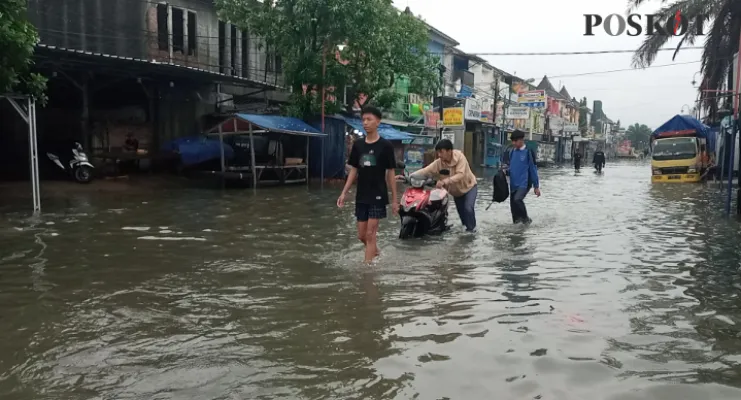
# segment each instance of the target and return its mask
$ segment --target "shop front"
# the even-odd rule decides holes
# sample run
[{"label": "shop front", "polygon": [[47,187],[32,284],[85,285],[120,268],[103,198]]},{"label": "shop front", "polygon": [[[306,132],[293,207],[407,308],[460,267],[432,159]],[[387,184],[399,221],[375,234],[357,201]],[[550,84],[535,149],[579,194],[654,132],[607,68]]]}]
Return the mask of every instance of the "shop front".
[{"label": "shop front", "polygon": [[497,167],[500,165],[504,147],[503,130],[495,126],[485,125],[483,131],[484,131],[485,141],[484,145],[485,151],[484,166],[492,168]]},{"label": "shop front", "polygon": [[470,98],[465,99],[465,134],[463,151],[471,166],[476,166],[483,165],[484,149],[484,137],[481,120],[482,110],[481,104],[478,99]]}]

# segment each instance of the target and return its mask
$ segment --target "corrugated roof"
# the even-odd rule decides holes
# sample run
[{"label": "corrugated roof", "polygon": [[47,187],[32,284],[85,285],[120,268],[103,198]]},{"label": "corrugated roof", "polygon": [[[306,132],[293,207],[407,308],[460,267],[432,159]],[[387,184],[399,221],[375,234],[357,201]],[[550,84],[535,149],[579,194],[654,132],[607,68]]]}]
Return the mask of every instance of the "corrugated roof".
[{"label": "corrugated roof", "polygon": [[283,89],[283,87],[268,82],[216,72],[200,68],[182,65],[170,62],[162,62],[137,58],[120,56],[106,53],[93,52],[77,49],[61,47],[39,43],[36,48],[40,49],[66,53],[72,55],[76,55],[84,57],[95,57],[104,60],[116,60],[132,64],[156,66],[172,71],[174,70],[183,72],[187,71],[210,75],[216,78],[222,78],[226,81],[250,83],[259,86],[268,88]]}]

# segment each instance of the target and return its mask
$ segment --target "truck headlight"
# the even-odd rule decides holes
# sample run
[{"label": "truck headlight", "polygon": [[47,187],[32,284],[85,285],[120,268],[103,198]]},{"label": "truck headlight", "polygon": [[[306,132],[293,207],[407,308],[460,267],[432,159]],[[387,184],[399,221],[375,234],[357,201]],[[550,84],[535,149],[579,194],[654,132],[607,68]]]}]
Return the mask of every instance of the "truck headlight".
[{"label": "truck headlight", "polygon": [[688,174],[692,174],[697,173],[697,169],[695,168],[688,168],[687,172]]},{"label": "truck headlight", "polygon": [[660,175],[662,174],[660,169],[653,169],[653,175]]}]

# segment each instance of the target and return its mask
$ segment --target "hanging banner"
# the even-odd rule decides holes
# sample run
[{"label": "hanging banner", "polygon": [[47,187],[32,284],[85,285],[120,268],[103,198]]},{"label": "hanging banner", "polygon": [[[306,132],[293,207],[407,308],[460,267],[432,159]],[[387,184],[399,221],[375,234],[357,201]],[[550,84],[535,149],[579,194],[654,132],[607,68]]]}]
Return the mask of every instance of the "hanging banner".
[{"label": "hanging banner", "polygon": [[506,109],[506,119],[513,120],[527,120],[529,117],[529,111],[530,111],[528,107],[510,107]]},{"label": "hanging banner", "polygon": [[464,125],[464,111],[463,107],[455,107],[453,108],[445,108],[443,112],[443,122],[444,126],[460,126]]},{"label": "hanging banner", "polygon": [[439,113],[431,110],[428,110],[424,112],[424,126],[430,128],[437,128],[438,126],[439,117]]}]

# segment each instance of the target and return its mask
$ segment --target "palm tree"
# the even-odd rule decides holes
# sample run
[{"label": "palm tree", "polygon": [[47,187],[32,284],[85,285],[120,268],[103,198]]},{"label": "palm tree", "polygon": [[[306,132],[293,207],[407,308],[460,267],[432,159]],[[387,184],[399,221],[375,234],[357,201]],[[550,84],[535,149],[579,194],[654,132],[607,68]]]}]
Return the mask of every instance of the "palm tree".
[{"label": "palm tree", "polygon": [[627,128],[625,136],[626,139],[631,141],[634,148],[639,149],[644,149],[649,147],[652,131],[647,125],[635,123]]},{"label": "palm tree", "polygon": [[[702,90],[722,90],[733,64],[733,56],[739,49],[739,35],[741,28],[741,1],[735,0],[674,0],[655,13],[661,16],[661,21],[669,20],[679,11],[688,20],[688,26],[676,47],[674,58],[683,45],[693,45],[698,38],[697,31],[698,23],[706,26],[710,21],[710,29],[704,28],[706,34],[701,69],[703,79],[700,88],[700,97],[710,116],[716,117],[719,106],[719,94]],[[658,52],[672,36],[668,35],[653,35],[647,37],[642,44],[636,51],[633,58],[633,67],[646,67],[652,64]],[[629,0],[631,10],[651,0]],[[665,3],[667,0],[653,0]]]}]

